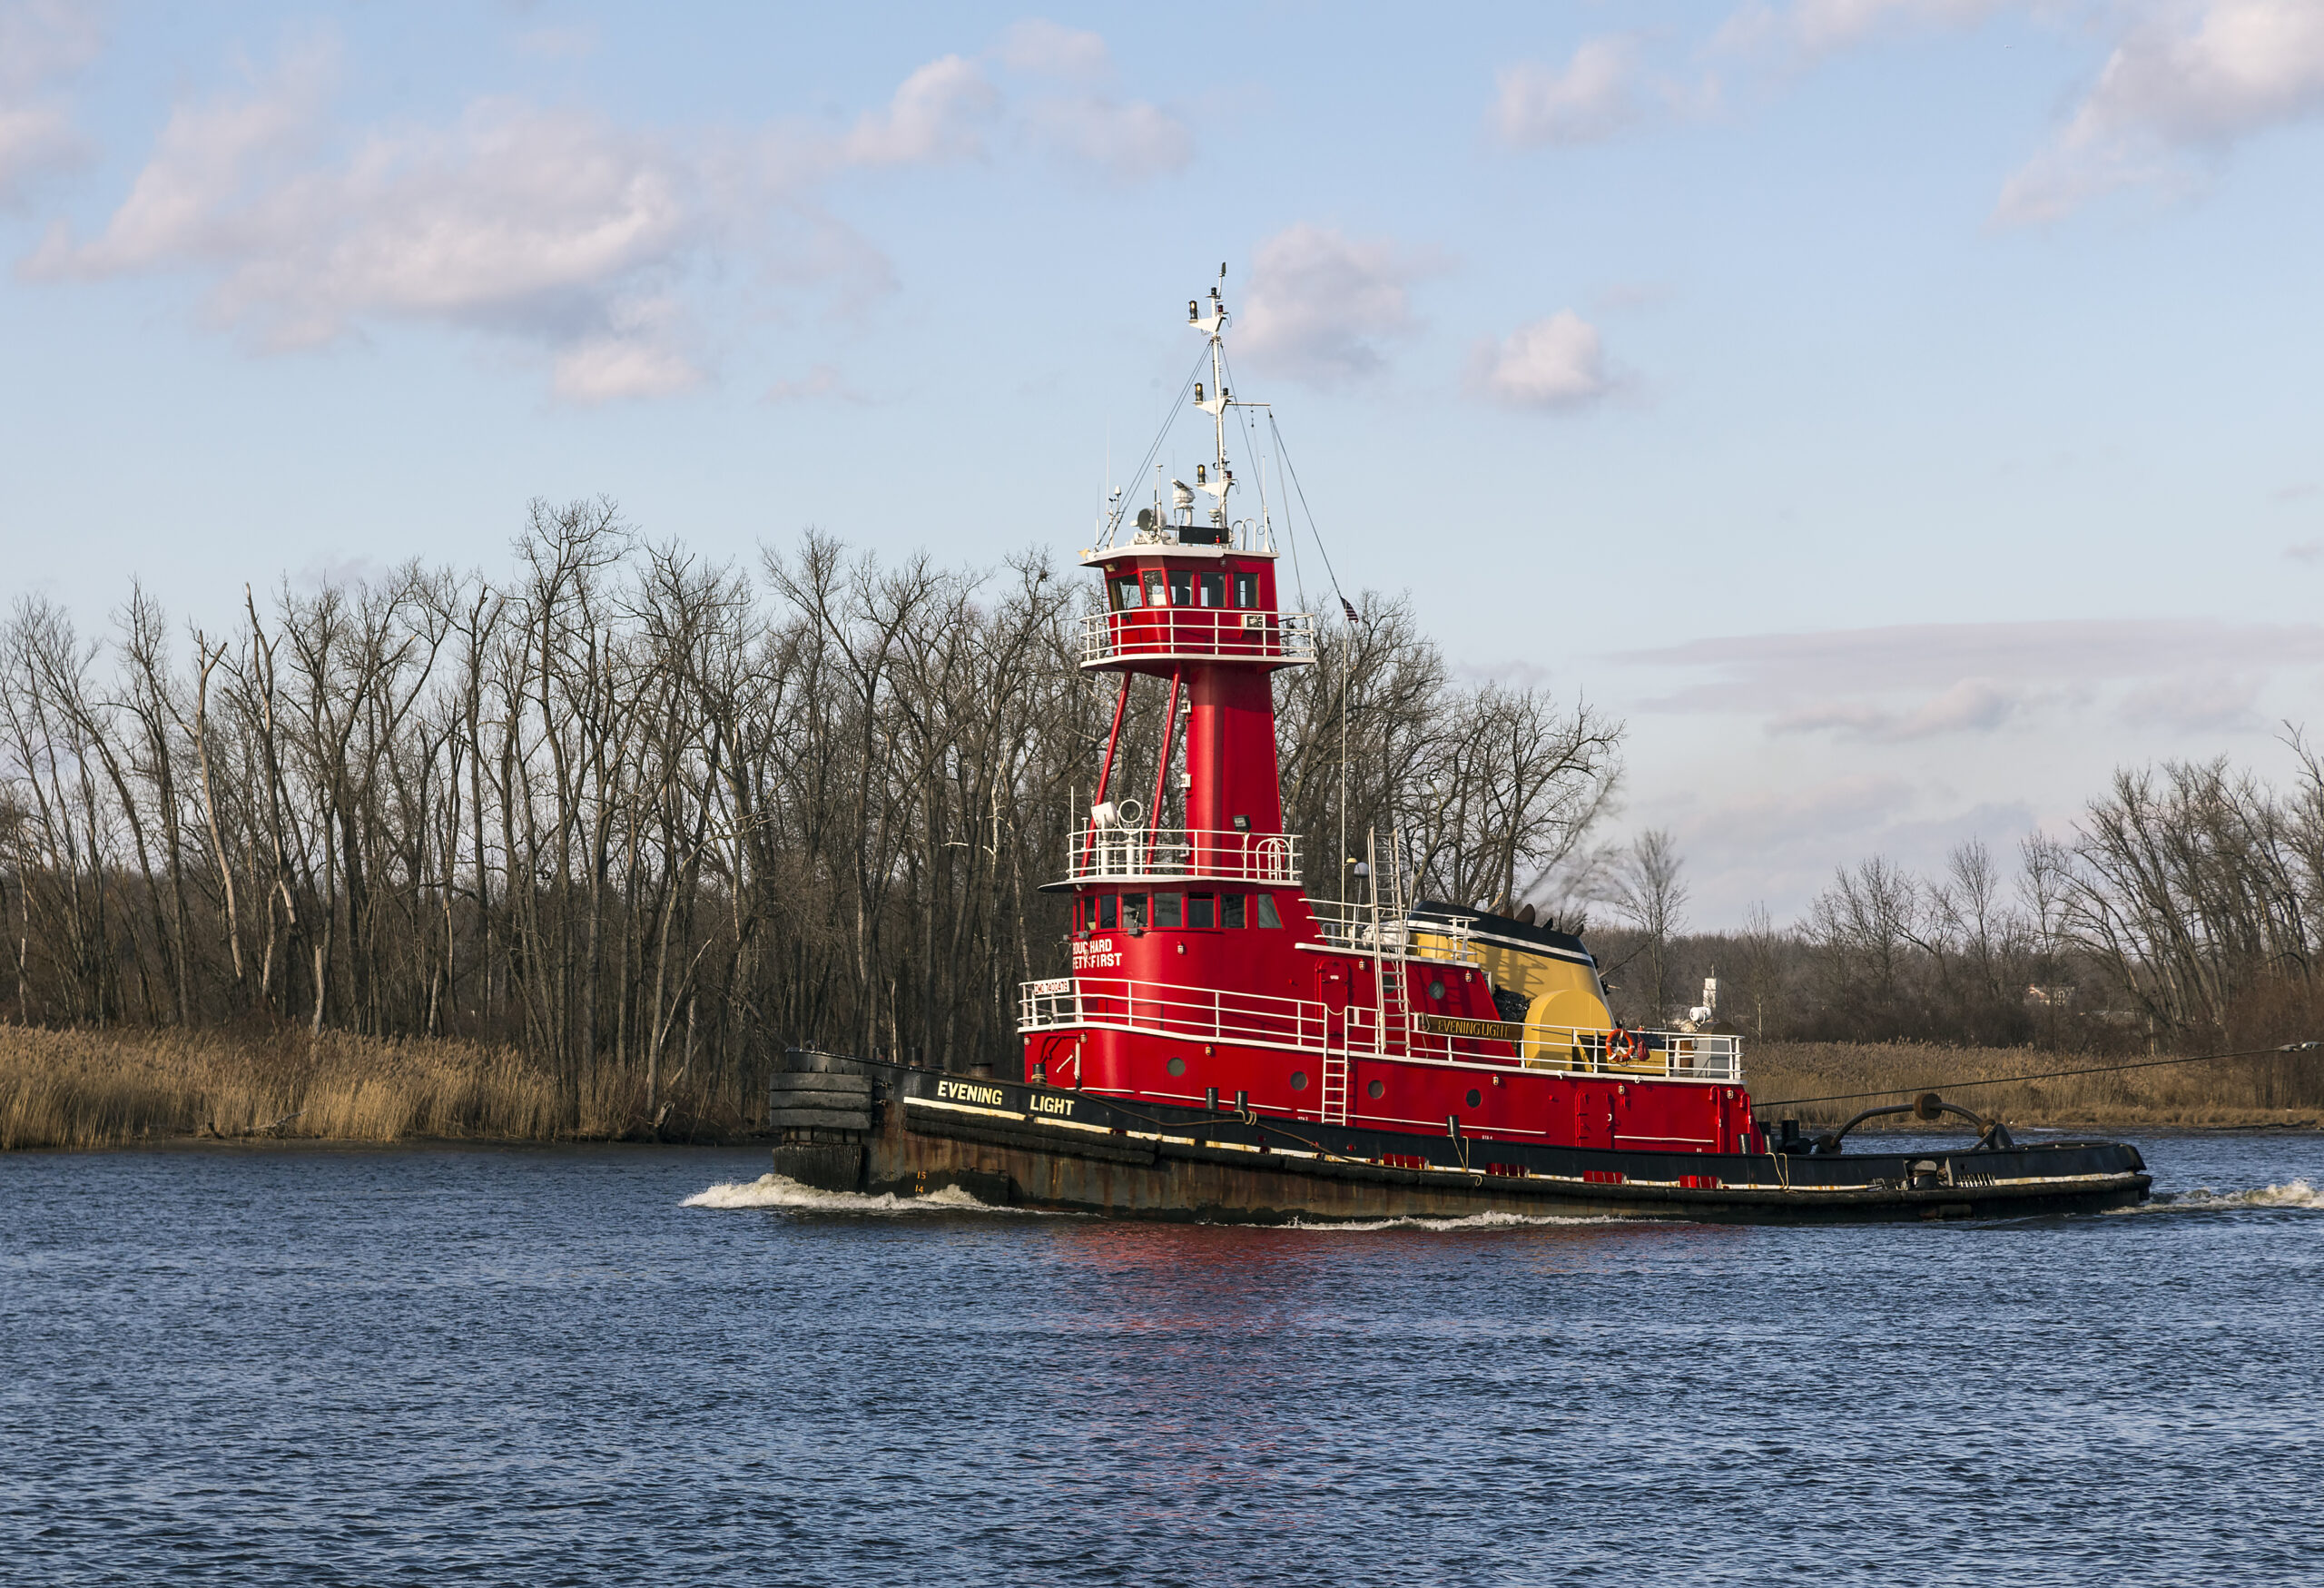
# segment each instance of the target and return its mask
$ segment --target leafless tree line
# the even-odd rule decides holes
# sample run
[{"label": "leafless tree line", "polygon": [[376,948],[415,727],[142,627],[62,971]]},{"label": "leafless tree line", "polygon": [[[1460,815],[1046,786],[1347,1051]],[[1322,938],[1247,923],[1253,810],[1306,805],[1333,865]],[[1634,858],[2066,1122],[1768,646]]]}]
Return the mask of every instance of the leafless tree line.
[{"label": "leafless tree line", "polygon": [[[1095,593],[1030,555],[983,573],[914,559],[888,567],[814,532],[745,570],[639,537],[608,501],[534,505],[507,578],[406,567],[388,577],[250,597],[231,630],[176,633],[150,593],[135,589],[104,640],[84,637],[54,605],[21,601],[0,630],[0,899],[13,950],[5,1003],[18,1021],[87,1025],[281,1020],[386,1037],[443,1033],[516,1042],[567,1083],[610,1061],[653,1110],[690,1071],[754,1063],[790,1043],[825,1043],[964,1068],[1012,1051],[1017,982],[1061,970],[1068,907],[1053,883],[1093,787],[1118,685],[1077,669],[1077,622]],[[1322,664],[1278,683],[1290,824],[1308,836],[1311,889],[1332,888],[1345,744],[1348,827],[1404,833],[1423,892],[1466,899],[1520,895],[1577,849],[1613,787],[1619,733],[1583,706],[1558,708],[1544,693],[1456,684],[1403,607],[1369,600],[1364,623],[1325,626]],[[1158,685],[1135,685],[1117,775],[1152,779],[1160,748]]]},{"label": "leafless tree line", "polygon": [[1668,905],[1685,902],[1675,867],[1646,865],[1647,839],[1616,866],[1617,948],[1639,957],[1627,986],[1640,1014],[1693,998],[1692,976],[1718,976],[1723,1020],[1749,1034],[1811,1039],[1946,1041],[1978,1045],[2221,1048],[2324,1035],[2324,762],[2293,734],[2294,777],[2282,791],[2221,759],[2120,772],[2064,838],[2034,834],[2021,843],[2014,876],[1981,841],[1956,846],[1941,875],[1921,878],[1878,856],[1840,871],[1797,924],[1779,928],[1759,909],[1743,931],[1687,937]]},{"label": "leafless tree line", "polygon": [[[1620,781],[1622,727],[1583,702],[1563,703],[1545,689],[1487,682],[1465,686],[1453,682],[1440,649],[1420,633],[1408,602],[1366,597],[1358,622],[1330,627],[1313,667],[1289,673],[1278,689],[1278,717],[1286,827],[1307,835],[1308,886],[1320,894],[1363,896],[1348,874],[1375,833],[1384,890],[1386,868],[1401,860],[1404,896],[1502,908],[1530,898],[1565,907],[1587,886],[1600,860],[1590,841],[1612,806]],[[1347,847],[1339,849],[1344,768]]]}]

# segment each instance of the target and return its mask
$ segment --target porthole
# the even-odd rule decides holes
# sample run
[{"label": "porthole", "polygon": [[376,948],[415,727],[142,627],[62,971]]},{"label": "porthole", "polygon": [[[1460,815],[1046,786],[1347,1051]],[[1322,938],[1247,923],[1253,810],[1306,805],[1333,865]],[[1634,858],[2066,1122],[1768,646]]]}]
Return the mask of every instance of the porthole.
[{"label": "porthole", "polygon": [[1185,1059],[1174,1057],[1168,1060],[1167,1068],[1169,1074],[1173,1077],[1180,1077],[1186,1073],[1187,1064]]},{"label": "porthole", "polygon": [[1376,1100],[1384,1094],[1384,1085],[1381,1080],[1374,1080],[1368,1083],[1365,1090],[1367,1097]]},{"label": "porthole", "polygon": [[1305,1071],[1295,1070],[1290,1077],[1290,1084],[1293,1090],[1299,1091],[1305,1090],[1308,1084],[1308,1077]]},{"label": "porthole", "polygon": [[1480,1090],[1476,1089],[1471,1089],[1466,1095],[1467,1105],[1472,1109],[1480,1107],[1482,1102],[1482,1095]]},{"label": "porthole", "polygon": [[1433,1000],[1441,1000],[1444,997],[1446,990],[1443,980],[1432,980],[1427,988],[1427,995]]}]

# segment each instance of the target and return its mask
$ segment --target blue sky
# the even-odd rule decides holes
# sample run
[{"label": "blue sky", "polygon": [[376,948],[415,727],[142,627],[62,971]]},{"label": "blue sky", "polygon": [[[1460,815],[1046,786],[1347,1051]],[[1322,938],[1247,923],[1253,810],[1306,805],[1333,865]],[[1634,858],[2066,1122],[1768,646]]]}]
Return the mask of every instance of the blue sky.
[{"label": "blue sky", "polygon": [[1799,910],[1837,864],[1876,853],[1926,867],[1959,837],[2064,829],[2117,764],[2219,752],[2280,773],[2281,720],[2324,722],[2324,6],[2314,0],[1856,0],[1399,8],[1257,4],[1230,14],[1016,6],[74,5],[0,2],[0,530],[13,593],[47,593],[97,628],[136,575],[184,616],[217,623],[253,583],[422,558],[498,570],[528,498],[610,494],[643,528],[740,559],[813,523],[871,548],[971,562],[1084,544],[1106,473],[1133,465],[1196,351],[1179,307],[1227,265],[1240,395],[1273,399],[1344,582],[1410,594],[1463,666],[1583,692],[1631,725],[1625,828],[1669,825],[1688,858],[1699,924]]}]

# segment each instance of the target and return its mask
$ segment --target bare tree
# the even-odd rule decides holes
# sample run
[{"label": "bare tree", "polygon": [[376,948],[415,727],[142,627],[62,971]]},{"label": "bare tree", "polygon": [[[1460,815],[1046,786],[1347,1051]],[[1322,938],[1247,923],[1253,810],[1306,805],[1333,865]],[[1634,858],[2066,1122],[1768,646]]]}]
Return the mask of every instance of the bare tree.
[{"label": "bare tree", "polygon": [[1672,941],[1683,929],[1690,893],[1682,877],[1683,862],[1671,834],[1665,829],[1651,829],[1638,835],[1618,856],[1610,869],[1611,905],[1639,936],[1628,955],[1610,970],[1609,976],[1619,976],[1626,965],[1642,962],[1647,981],[1640,1014],[1647,1021],[1659,1021],[1672,1003],[1670,972]]}]

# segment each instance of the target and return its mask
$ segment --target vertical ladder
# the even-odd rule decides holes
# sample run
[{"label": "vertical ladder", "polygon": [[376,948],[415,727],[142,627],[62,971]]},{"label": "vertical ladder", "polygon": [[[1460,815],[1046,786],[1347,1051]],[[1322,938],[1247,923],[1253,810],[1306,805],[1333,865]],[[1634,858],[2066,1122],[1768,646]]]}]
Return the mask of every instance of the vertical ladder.
[{"label": "vertical ladder", "polygon": [[1321,1118],[1324,1124],[1345,1125],[1349,1119],[1351,1067],[1347,1036],[1347,1021],[1342,1018],[1339,1045],[1334,1051],[1328,1023],[1324,1031],[1321,1077]]},{"label": "vertical ladder", "polygon": [[1402,834],[1400,826],[1392,830],[1390,906],[1393,915],[1394,958],[1386,962],[1375,961],[1382,1029],[1378,1034],[1382,1051],[1387,1051],[1392,1034],[1399,1046],[1397,1050],[1409,1054],[1413,1051],[1407,979],[1410,973],[1408,956],[1412,951],[1409,905],[1405,897],[1402,870]]}]

